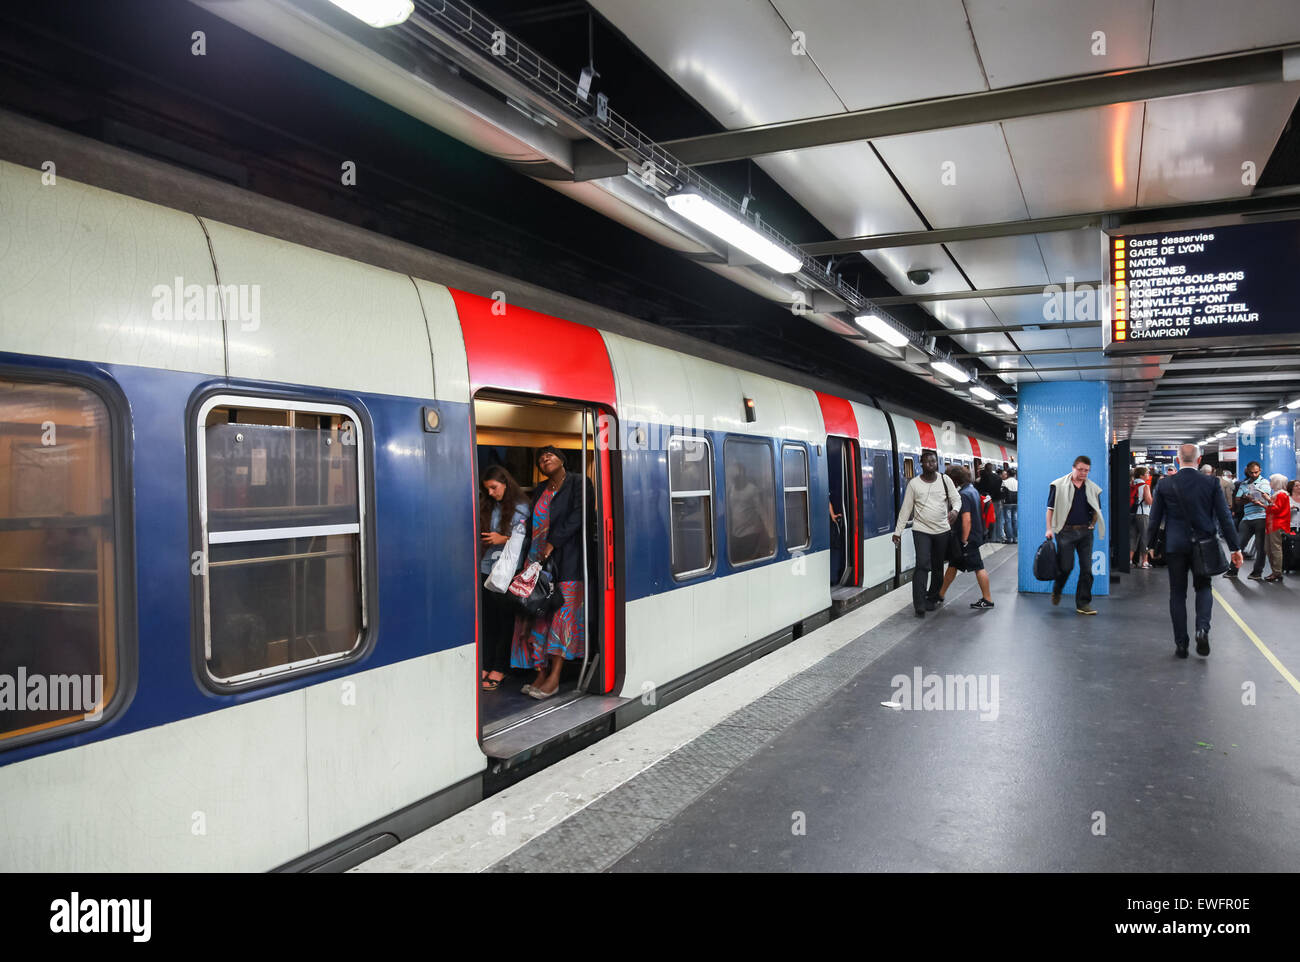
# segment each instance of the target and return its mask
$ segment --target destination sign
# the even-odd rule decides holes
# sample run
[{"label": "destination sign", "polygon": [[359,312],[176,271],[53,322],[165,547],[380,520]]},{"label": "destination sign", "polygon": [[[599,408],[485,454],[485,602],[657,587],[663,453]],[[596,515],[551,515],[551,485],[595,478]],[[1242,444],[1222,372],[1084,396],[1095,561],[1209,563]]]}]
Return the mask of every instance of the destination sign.
[{"label": "destination sign", "polygon": [[1219,227],[1183,229],[1155,233],[1111,236],[1109,250],[1113,303],[1108,349],[1170,350],[1185,342],[1200,343],[1210,339],[1262,338],[1293,342],[1300,333],[1300,313],[1295,308],[1295,285],[1300,272],[1300,220]]}]

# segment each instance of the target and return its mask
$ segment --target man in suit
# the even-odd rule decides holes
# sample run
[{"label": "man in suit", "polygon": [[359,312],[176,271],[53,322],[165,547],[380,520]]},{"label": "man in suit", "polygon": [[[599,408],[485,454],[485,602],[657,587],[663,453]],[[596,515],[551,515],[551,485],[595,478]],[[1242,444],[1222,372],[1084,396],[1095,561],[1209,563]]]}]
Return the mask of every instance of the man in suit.
[{"label": "man in suit", "polygon": [[[1188,658],[1187,608],[1186,610],[1187,578],[1191,565],[1191,531],[1212,535],[1216,525],[1232,551],[1232,563],[1239,567],[1243,560],[1222,487],[1213,477],[1199,474],[1196,469],[1200,459],[1200,447],[1191,443],[1180,446],[1178,458],[1181,470],[1173,477],[1167,477],[1155,493],[1149,527],[1157,529],[1162,519],[1166,519],[1166,549],[1170,586],[1170,610],[1174,629],[1177,658]],[[1196,651],[1201,657],[1210,655],[1209,633],[1213,600],[1211,577],[1194,575],[1196,626]]]}]

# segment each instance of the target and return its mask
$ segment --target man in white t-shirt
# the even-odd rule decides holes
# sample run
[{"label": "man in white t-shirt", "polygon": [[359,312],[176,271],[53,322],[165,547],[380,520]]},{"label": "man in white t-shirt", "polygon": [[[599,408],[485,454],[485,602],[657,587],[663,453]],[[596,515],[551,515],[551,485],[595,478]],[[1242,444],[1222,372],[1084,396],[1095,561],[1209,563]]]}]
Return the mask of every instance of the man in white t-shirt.
[{"label": "man in white t-shirt", "polygon": [[1015,543],[1018,539],[1018,482],[1014,468],[1002,470],[1003,510],[1005,536],[1007,543]]}]

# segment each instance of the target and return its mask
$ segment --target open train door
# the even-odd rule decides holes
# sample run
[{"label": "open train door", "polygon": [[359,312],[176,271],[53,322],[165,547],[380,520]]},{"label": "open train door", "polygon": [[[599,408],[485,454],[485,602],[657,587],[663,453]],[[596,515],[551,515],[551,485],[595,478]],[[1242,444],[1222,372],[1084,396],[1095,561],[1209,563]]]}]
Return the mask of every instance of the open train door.
[{"label": "open train door", "polygon": [[[451,291],[464,334],[474,415],[476,540],[480,538],[477,510],[484,477],[500,467],[526,492],[530,508],[544,492],[548,480],[538,455],[550,446],[561,453],[565,472],[581,476],[574,498],[583,519],[580,540],[583,580],[565,582],[564,604],[552,618],[561,618],[563,650],[559,682],[543,699],[523,689],[535,680],[536,671],[519,663],[518,655],[526,649],[527,624],[514,609],[488,609],[496,599],[480,599],[478,622],[481,672],[474,674],[479,690],[480,737],[484,753],[495,762],[491,772],[503,773],[608,722],[608,716],[624,699],[613,696],[621,647],[617,636],[619,613],[614,558],[618,526],[615,466],[607,439],[616,438],[614,378],[604,341],[596,329],[478,296]],[[506,678],[493,690],[483,690],[489,667]],[[541,644],[549,651],[553,632],[549,628]],[[484,577],[478,570],[475,596]]]},{"label": "open train door", "polygon": [[826,463],[830,516],[830,585],[833,604],[837,597],[855,594],[862,582],[862,482],[861,457],[856,418],[849,401],[819,392],[818,397],[827,431],[826,448]]}]

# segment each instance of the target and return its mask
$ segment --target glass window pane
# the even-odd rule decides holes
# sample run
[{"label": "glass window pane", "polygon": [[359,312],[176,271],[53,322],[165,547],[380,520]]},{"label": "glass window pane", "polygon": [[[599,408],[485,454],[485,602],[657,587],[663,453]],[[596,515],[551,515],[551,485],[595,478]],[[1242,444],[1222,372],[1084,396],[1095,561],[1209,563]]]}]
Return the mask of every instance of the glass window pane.
[{"label": "glass window pane", "polygon": [[91,391],[67,384],[40,384],[0,379],[0,673],[17,682],[21,674],[27,681],[21,710],[17,702],[0,712],[0,741],[78,721],[111,699],[117,683],[117,614],[110,417],[104,403]]},{"label": "glass window pane", "polygon": [[671,438],[668,446],[670,483],[672,491],[702,491],[711,489],[710,450],[707,441],[701,439]]},{"label": "glass window pane", "polygon": [[783,483],[785,488],[796,487],[808,487],[806,453],[800,448],[786,446],[783,450]]},{"label": "glass window pane", "polygon": [[878,533],[884,533],[892,527],[894,521],[892,480],[889,475],[889,463],[887,455],[879,453],[873,456],[873,489],[874,515]]},{"label": "glass window pane", "polygon": [[794,491],[785,493],[785,519],[787,548],[803,548],[809,545],[809,534],[807,491]]},{"label": "glass window pane", "polygon": [[904,479],[910,481],[915,475],[915,463],[913,457],[904,457]]},{"label": "glass window pane", "polygon": [[688,498],[674,498],[671,503],[672,543],[672,571],[675,576],[709,569],[713,562],[712,498],[702,497]]},{"label": "glass window pane", "polygon": [[360,641],[359,564],[359,540],[356,534],[349,534],[212,545],[209,560],[211,628],[211,654],[207,665],[213,677],[224,679],[352,651]]},{"label": "glass window pane", "polygon": [[[358,523],[357,438],[354,422],[340,415],[225,408],[214,409],[208,416],[205,435],[209,530],[215,532],[257,528]],[[229,419],[256,416],[260,422],[269,415],[294,422],[290,424],[243,423]]]},{"label": "glass window pane", "polygon": [[771,447],[768,443],[755,440],[728,438],[724,448],[727,528],[729,558],[734,565],[774,556],[776,548],[775,511],[775,474]]}]

